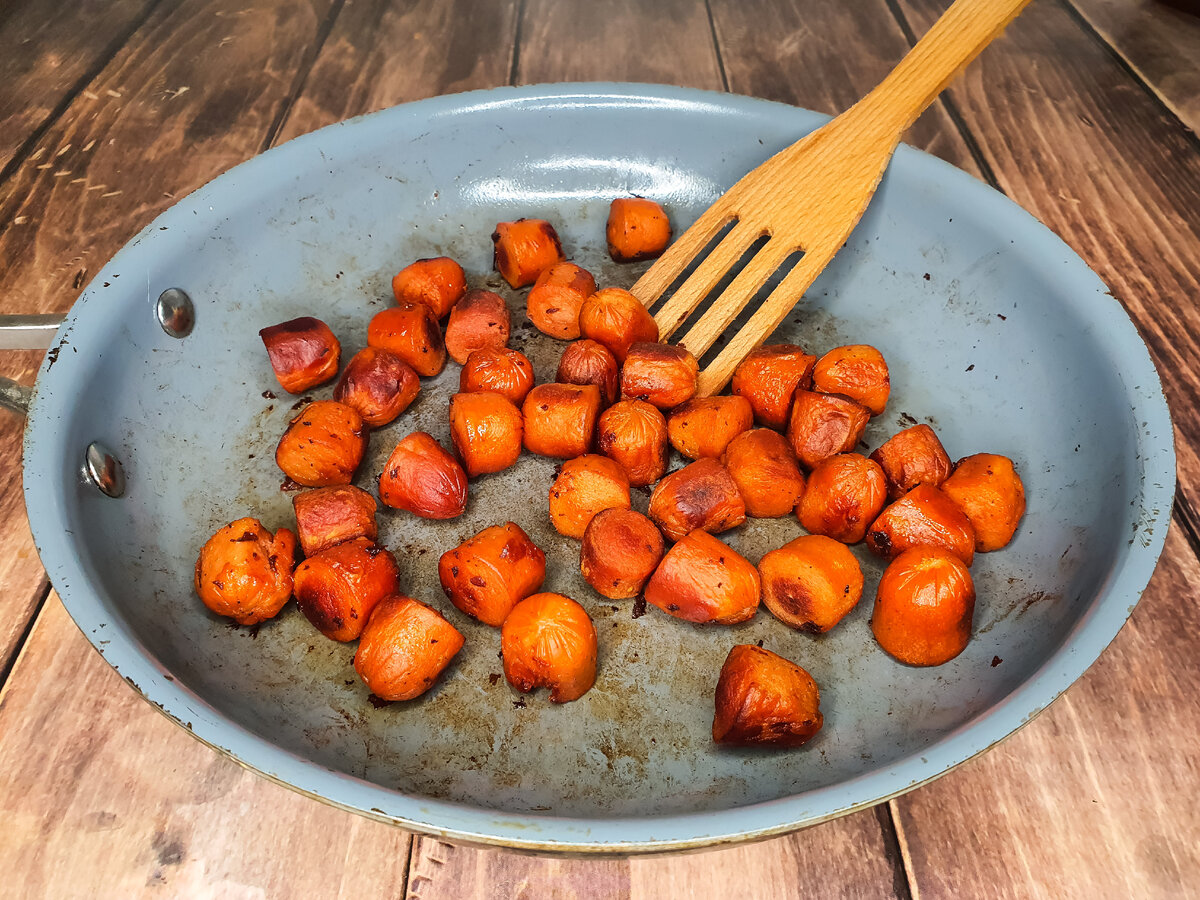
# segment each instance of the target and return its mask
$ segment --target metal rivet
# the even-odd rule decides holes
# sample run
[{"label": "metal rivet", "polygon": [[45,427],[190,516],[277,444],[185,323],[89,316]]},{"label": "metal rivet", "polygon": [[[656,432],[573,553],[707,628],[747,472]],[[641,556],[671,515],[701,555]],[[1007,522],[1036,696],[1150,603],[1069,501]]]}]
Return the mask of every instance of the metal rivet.
[{"label": "metal rivet", "polygon": [[158,322],[167,334],[176,338],[184,338],[192,331],[195,319],[194,307],[190,298],[182,289],[170,288],[161,293],[156,304],[156,314]]},{"label": "metal rivet", "polygon": [[85,469],[88,479],[101,491],[108,496],[115,498],[122,496],[125,488],[125,477],[122,464],[101,442],[91,442],[85,452]]}]

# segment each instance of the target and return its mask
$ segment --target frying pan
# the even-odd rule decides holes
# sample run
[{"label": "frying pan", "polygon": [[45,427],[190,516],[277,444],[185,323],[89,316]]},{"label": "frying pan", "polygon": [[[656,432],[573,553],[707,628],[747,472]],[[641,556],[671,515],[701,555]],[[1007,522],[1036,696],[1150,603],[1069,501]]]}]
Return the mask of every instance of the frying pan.
[{"label": "frying pan", "polygon": [[[1097,277],[1057,237],[1001,195],[934,157],[901,146],[871,208],[845,248],[773,338],[821,352],[850,341],[877,345],[892,365],[893,400],[864,436],[871,448],[914,420],[932,423],[954,458],[988,450],[1013,457],[1027,485],[1028,511],[1012,546],[978,558],[975,633],[965,653],[936,670],[902,667],[874,645],[867,623],[880,565],[863,552],[866,598],[830,635],[794,633],[765,613],[738,627],[700,627],[598,598],[578,577],[577,544],[550,529],[545,508],[555,462],[526,456],[512,470],[473,481],[467,513],[443,524],[382,510],[380,540],[398,555],[405,591],[440,608],[466,636],[466,647],[435,689],[418,701],[375,708],[351,668],[353,647],[324,640],[293,607],[257,630],[234,628],[206,612],[190,588],[199,546],[221,524],[252,514],[274,529],[292,520],[272,451],[298,400],[279,391],[256,333],[263,326],[308,313],[328,321],[349,354],[363,346],[369,317],[388,303],[390,274],[412,259],[445,253],[463,262],[472,284],[500,288],[513,307],[514,341],[533,361],[539,382],[552,379],[562,345],[537,333],[525,319],[521,295],[501,289],[491,269],[489,235],[496,221],[537,214],[557,224],[567,252],[606,284],[630,285],[642,269],[607,262],[602,231],[609,200],[633,193],[661,199],[680,230],[741,174],[826,119],[812,112],[748,98],[655,86],[590,84],[493,90],[417,102],[322,129],[235,168],[177,204],[144,229],[93,280],[57,331],[30,400],[23,456],[27,510],[44,567],[82,632],[139,693],[198,738],[275,781],[359,813],[456,840],[552,852],[638,852],[692,848],[777,834],[867,806],[928,781],[1001,740],[1045,707],[1093,663],[1132,611],[1163,547],[1174,489],[1172,430],[1157,373],[1131,322]],[[547,589],[580,598],[601,635],[597,685],[580,701],[553,707],[543,694],[518,696],[500,676],[498,631],[465,619],[441,596],[435,572],[439,554],[489,524],[517,521],[548,553]],[[716,749],[709,738],[715,677],[731,645],[758,642],[808,668],[821,687],[825,727],[808,747],[787,753]],[[459,376],[451,363],[401,419],[375,434],[357,482],[369,491],[395,441],[418,428],[447,441],[447,403]],[[752,522],[722,537],[753,561],[802,532],[793,518]]]}]

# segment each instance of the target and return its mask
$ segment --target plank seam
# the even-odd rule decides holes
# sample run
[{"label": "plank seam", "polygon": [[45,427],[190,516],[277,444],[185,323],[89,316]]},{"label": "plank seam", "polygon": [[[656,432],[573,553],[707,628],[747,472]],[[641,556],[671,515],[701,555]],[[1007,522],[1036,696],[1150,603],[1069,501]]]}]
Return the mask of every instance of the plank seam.
[{"label": "plank seam", "polygon": [[44,580],[39,592],[39,597],[21,633],[15,642],[11,652],[0,670],[0,704],[1,706],[5,686],[20,657],[39,618],[51,592],[51,586],[48,580]]},{"label": "plank seam", "polygon": [[1177,481],[1175,494],[1174,511],[1174,517],[1178,522],[1194,556],[1200,561],[1200,519],[1192,509],[1187,498],[1182,492],[1179,482]]},{"label": "plank seam", "polygon": [[514,30],[513,48],[510,63],[508,78],[508,84],[516,87],[519,69],[520,57],[520,48],[522,37],[522,28],[527,0],[519,0],[516,11],[516,20]]},{"label": "plank seam", "polygon": [[1173,107],[1154,87],[1149,81],[1114,44],[1109,41],[1071,0],[1059,0],[1059,4],[1084,33],[1101,46],[1116,63],[1154,102],[1168,117],[1178,123],[1195,149],[1200,150],[1200,137]]},{"label": "plank seam", "polygon": [[876,805],[873,809],[880,829],[886,858],[891,863],[893,870],[893,894],[899,900],[919,900],[919,893],[913,877],[907,845],[902,836],[897,810],[893,799]]},{"label": "plank seam", "polygon": [[66,112],[89,84],[96,79],[129,41],[145,24],[162,3],[162,0],[151,0],[140,16],[136,18],[103,49],[94,62],[63,95],[59,102],[30,133],[0,172],[0,184],[7,182],[24,163],[47,132]]},{"label": "plank seam", "polygon": [[717,29],[715,23],[715,18],[712,9],[711,0],[705,0],[705,7],[713,43],[717,66],[724,92],[730,92],[730,87],[718,37]]},{"label": "plank seam", "polygon": [[410,833],[410,838],[409,847],[402,879],[402,889],[399,896],[403,898],[411,898],[410,889],[410,884],[414,867],[414,860],[417,850],[417,846],[420,840],[420,835],[416,833]]},{"label": "plank seam", "polygon": [[345,0],[335,0],[318,29],[316,36],[298,67],[290,89],[281,106],[259,149],[260,153],[270,149],[275,143],[302,92],[313,67],[345,4]]}]

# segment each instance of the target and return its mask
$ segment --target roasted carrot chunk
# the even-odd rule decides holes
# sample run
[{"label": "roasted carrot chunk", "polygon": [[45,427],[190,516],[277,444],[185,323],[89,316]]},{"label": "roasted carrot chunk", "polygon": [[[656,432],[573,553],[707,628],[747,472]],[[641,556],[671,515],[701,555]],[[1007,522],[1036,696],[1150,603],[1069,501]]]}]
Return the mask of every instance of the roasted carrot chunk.
[{"label": "roasted carrot chunk", "polygon": [[597,592],[608,599],[625,599],[634,597],[640,593],[660,562],[664,552],[664,541],[658,528],[644,515],[628,508],[612,508],[601,511],[592,518],[583,535],[580,560],[581,574]]},{"label": "roasted carrot chunk", "polygon": [[507,348],[475,350],[469,355],[460,373],[459,391],[464,393],[477,392],[492,392],[499,393],[514,404],[520,405],[534,384],[534,373],[531,363],[525,355],[518,351]]},{"label": "roasted carrot chunk", "polygon": [[721,460],[732,477],[745,504],[748,515],[758,518],[780,517],[792,513],[805,490],[805,482],[794,453],[786,439],[777,432],[764,428],[758,428],[741,433],[728,444]]},{"label": "roasted carrot chunk", "polygon": [[866,538],[869,549],[887,559],[893,559],[909,548],[922,545],[942,547],[957,556],[969,567],[974,560],[975,534],[969,519],[955,503],[938,488],[928,485],[919,485],[903,497],[886,507],[869,527]]},{"label": "roasted carrot chunk", "polygon": [[296,395],[331,379],[337,374],[340,355],[340,344],[330,328],[321,320],[311,317],[303,317],[259,330],[259,334],[267,350],[272,368],[283,390]]},{"label": "roasted carrot chunk", "polygon": [[749,402],[741,396],[716,396],[689,400],[675,408],[668,417],[668,433],[671,445],[683,455],[691,459],[719,458],[733,439],[753,426],[753,413]]},{"label": "roasted carrot chunk", "polygon": [[579,385],[594,384],[600,389],[602,405],[606,407],[617,401],[620,367],[615,357],[604,345],[592,340],[583,339],[573,342],[564,349],[557,371],[556,378],[557,383]]},{"label": "roasted carrot chunk", "polygon": [[611,204],[606,229],[608,252],[615,262],[631,262],[655,258],[663,253],[670,242],[672,232],[667,214],[659,204],[654,201],[639,197],[614,199]]},{"label": "roasted carrot chunk", "polygon": [[758,609],[761,591],[759,574],[751,563],[723,542],[703,530],[696,530],[679,540],[665,555],[646,586],[644,595],[647,602],[678,618],[700,624],[735,624],[752,618]]},{"label": "roasted carrot chunk", "polygon": [[625,470],[631,486],[645,486],[657,482],[666,471],[669,453],[666,419],[658,409],[645,402],[628,400],[616,403],[600,415],[596,430],[596,444],[600,452],[619,463]]},{"label": "roasted carrot chunk", "polygon": [[976,596],[972,578],[966,565],[954,554],[933,545],[908,548],[888,565],[879,583],[871,623],[875,638],[884,650],[899,661],[914,666],[934,666],[943,664],[960,654],[969,642]]},{"label": "roasted carrot chunk", "polygon": [[949,477],[951,470],[950,459],[932,428],[924,423],[899,431],[871,454],[871,459],[880,465],[887,481],[889,497],[895,501],[921,483],[938,487]]},{"label": "roasted carrot chunk", "polygon": [[867,409],[849,398],[796,389],[787,434],[797,457],[804,466],[811,469],[824,459],[837,454],[851,451],[857,446],[871,414]]},{"label": "roasted carrot chunk", "polygon": [[583,455],[590,449],[601,402],[601,390],[595,385],[546,384],[537,386],[530,391],[522,406],[524,425],[524,447],[531,452],[545,456],[568,459]]},{"label": "roasted carrot chunk", "polygon": [[564,259],[560,240],[553,226],[545,220],[521,218],[515,221],[498,223],[492,235],[495,267],[513,289],[533,284],[546,269]]},{"label": "roasted carrot chunk", "polygon": [[200,552],[194,571],[194,588],[205,606],[214,613],[231,618],[241,625],[252,625],[274,617],[286,604],[292,594],[296,544],[296,536],[286,528],[279,529],[273,536],[256,518],[246,517],[234,521],[220,529],[206,542]]},{"label": "roasted carrot chunk", "polygon": [[414,699],[429,690],[437,678],[464,645],[463,635],[437,611],[416,600],[394,593],[378,603],[364,629],[354,659],[354,668],[371,692],[382,700],[403,701]]},{"label": "roasted carrot chunk", "polygon": [[465,509],[468,495],[467,476],[461,465],[427,432],[414,432],[398,442],[388,459],[379,478],[379,495],[384,505],[409,511],[421,517],[431,519],[449,519],[460,515]]},{"label": "roasted carrot chunk", "polygon": [[657,341],[659,336],[657,324],[639,300],[631,292],[618,288],[605,288],[597,291],[584,301],[579,314],[580,335],[605,345],[614,355],[620,363],[624,363],[629,348],[635,343]]},{"label": "roasted carrot chunk", "polygon": [[501,394],[492,392],[457,393],[451,397],[449,410],[452,441],[468,476],[499,472],[515,463],[521,453],[523,433],[522,415],[519,409]]},{"label": "roasted carrot chunk", "polygon": [[320,488],[295,495],[293,502],[300,544],[305,556],[312,556],[345,541],[361,537],[374,541],[377,537],[376,500],[368,493],[350,484]]},{"label": "roasted carrot chunk", "polygon": [[305,406],[291,422],[278,444],[275,458],[280,469],[296,483],[309,487],[349,484],[364,455],[368,441],[367,429],[360,415],[349,406],[333,401],[316,401]]},{"label": "roasted carrot chunk", "polygon": [[567,340],[574,340],[580,337],[579,314],[582,303],[596,291],[596,282],[592,275],[586,270],[573,263],[561,262],[550,266],[541,273],[527,297],[527,316],[538,330],[552,337]]},{"label": "roasted carrot chunk", "polygon": [[467,291],[467,281],[462,267],[452,259],[443,256],[418,260],[400,271],[392,280],[393,293],[398,303],[422,304],[428,307],[437,319],[443,319]]},{"label": "roasted carrot chunk", "polygon": [[464,364],[472,351],[483,349],[500,349],[506,347],[510,336],[510,315],[507,305],[501,296],[491,291],[478,289],[469,291],[451,310],[445,333],[445,345],[450,357],[460,364]]},{"label": "roasted carrot chunk", "polygon": [[869,345],[850,345],[834,348],[817,361],[812,372],[812,389],[823,393],[844,395],[856,401],[869,410],[873,416],[881,414],[885,409],[890,393],[890,380],[888,366],[883,356],[876,348]]},{"label": "roasted carrot chunk", "polygon": [[420,390],[418,374],[403,359],[387,350],[367,347],[352,357],[337,384],[332,398],[355,409],[370,427],[380,427],[389,423],[399,416],[415,399]]},{"label": "roasted carrot chunk", "polygon": [[501,638],[504,672],[509,683],[520,692],[530,692],[539,687],[549,687],[551,702],[566,703],[582,696],[594,685],[597,659],[597,636],[591,619],[579,603],[561,594],[542,593],[533,595],[519,602],[503,623]]},{"label": "roasted carrot chunk", "polygon": [[305,560],[296,568],[294,576],[294,591],[298,606],[313,625],[329,639],[344,642],[357,639],[378,602],[397,590],[399,571],[392,554],[364,537],[341,543]]},{"label": "roasted carrot chunk", "polygon": [[717,533],[736,527],[745,521],[746,508],[735,481],[724,466],[715,459],[700,459],[668,475],[659,482],[651,496],[648,513],[669,539],[677,541],[696,529]]},{"label": "roasted carrot chunk", "polygon": [[759,564],[764,603],[776,618],[793,628],[812,633],[826,633],[859,603],[863,589],[863,576],[858,562],[846,545],[820,535],[804,535],[763,556]]},{"label": "roasted carrot chunk", "polygon": [[809,476],[805,491],[796,510],[801,525],[812,534],[823,535],[846,544],[862,541],[870,524],[875,521],[887,501],[886,481],[882,470],[876,462],[857,453],[845,453],[829,457],[818,463]]},{"label": "roasted carrot chunk", "polygon": [[780,431],[786,428],[796,388],[808,389],[811,384],[811,375],[816,359],[794,344],[767,345],[750,352],[734,371],[731,388],[733,394],[745,397],[751,403],[757,423]]},{"label": "roasted carrot chunk", "polygon": [[941,490],[965,513],[975,532],[975,549],[979,552],[989,552],[1006,546],[1011,540],[1025,509],[1025,496],[1023,484],[1011,460],[1003,456],[985,453],[972,455],[959,461],[950,477],[941,485]]},{"label": "roasted carrot chunk", "polygon": [[721,670],[715,694],[715,712],[712,730],[714,742],[721,744],[754,746],[765,744],[793,747],[805,744],[819,732],[823,724],[818,687],[809,673],[798,665],[764,648],[742,644],[732,648]]},{"label": "roasted carrot chunk", "polygon": [[699,368],[696,358],[683,346],[654,343],[637,343],[631,345],[621,372],[621,394],[623,398],[643,400],[661,409],[670,409],[691,399],[696,393]]},{"label": "roasted carrot chunk", "polygon": [[499,627],[517,603],[537,591],[543,585],[546,569],[544,553],[517,524],[509,522],[502,526],[494,526],[487,528],[455,548],[443,554],[439,561],[439,578],[445,594],[460,611],[488,625]]},{"label": "roasted carrot chunk", "polygon": [[551,522],[558,532],[571,538],[582,538],[586,527],[597,513],[610,508],[628,509],[631,505],[630,488],[627,476],[619,464],[603,455],[587,454],[565,462],[549,492],[549,514]]},{"label": "roasted carrot chunk", "polygon": [[389,351],[408,363],[420,376],[436,376],[445,365],[446,349],[437,319],[429,307],[422,304],[405,303],[382,310],[371,319],[368,328],[368,346]]}]

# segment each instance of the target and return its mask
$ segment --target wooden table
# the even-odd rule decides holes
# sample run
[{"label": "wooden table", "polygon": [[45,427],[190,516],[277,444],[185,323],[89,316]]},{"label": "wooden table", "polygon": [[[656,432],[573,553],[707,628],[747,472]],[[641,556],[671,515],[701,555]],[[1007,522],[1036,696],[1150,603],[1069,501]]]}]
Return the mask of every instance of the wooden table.
[{"label": "wooden table", "polygon": [[[1173,523],[1159,569],[1132,619],[1100,661],[1045,714],[999,747],[935,783],[880,806],[797,834],[750,846],[662,859],[558,861],[456,847],[337,811],[261,779],[198,743],[142,702],[85,642],[48,586],[32,546],[20,499],[20,421],[0,415],[0,868],[5,896],[462,897],[1170,897],[1200,892],[1199,609],[1194,588],[1200,579],[1200,183],[1200,19],[1152,0],[1038,0],[911,132],[908,138],[1002,190],[1060,234],[1097,270],[1134,317],[1161,370],[1176,422],[1180,478]],[[507,84],[575,80],[649,81],[747,93],[836,113],[872,86],[936,16],[947,0],[465,0],[115,0],[81,5],[9,0],[0,10],[0,291],[4,312],[63,312],[101,264],[153,216],[221,171],[290,137],[359,113],[436,94]],[[40,354],[8,352],[0,360],[2,374],[31,381]]]}]

